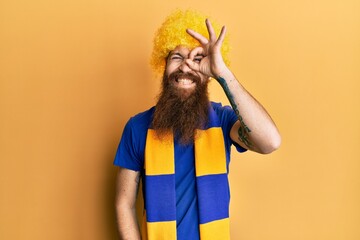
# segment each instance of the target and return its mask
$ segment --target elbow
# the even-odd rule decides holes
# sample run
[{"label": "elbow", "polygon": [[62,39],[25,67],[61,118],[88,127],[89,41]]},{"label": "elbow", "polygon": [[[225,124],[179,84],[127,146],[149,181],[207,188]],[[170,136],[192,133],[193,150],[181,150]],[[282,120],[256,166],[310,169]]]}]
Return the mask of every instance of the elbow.
[{"label": "elbow", "polygon": [[259,152],[262,154],[269,154],[273,152],[279,148],[281,144],[281,138],[280,134],[277,133],[268,140],[266,146],[262,147]]},{"label": "elbow", "polygon": [[125,199],[116,199],[115,203],[114,203],[116,211],[119,213],[124,212],[131,211],[135,211],[136,207],[136,202],[134,201],[129,201]]},{"label": "elbow", "polygon": [[116,203],[113,205],[115,205],[115,209],[118,214],[122,212],[124,208],[124,205],[118,202],[114,202]]},{"label": "elbow", "polygon": [[117,212],[127,211],[130,210],[134,210],[135,208],[135,204],[132,204],[124,202],[115,202],[115,208]]}]

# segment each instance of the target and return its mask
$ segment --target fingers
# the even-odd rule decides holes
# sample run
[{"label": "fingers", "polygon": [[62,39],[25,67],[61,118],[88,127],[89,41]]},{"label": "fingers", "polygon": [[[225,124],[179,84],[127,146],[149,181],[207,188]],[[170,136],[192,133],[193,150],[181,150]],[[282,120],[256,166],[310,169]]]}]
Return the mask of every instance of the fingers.
[{"label": "fingers", "polygon": [[195,71],[199,71],[200,69],[200,60],[201,62],[203,55],[204,57],[204,49],[201,47],[197,47],[193,49],[192,49],[190,53],[189,52],[189,57],[186,61],[186,63],[191,69]]},{"label": "fingers", "polygon": [[188,67],[194,71],[197,72],[201,71],[200,70],[200,66],[199,64],[195,62],[190,59],[186,59],[185,61]]},{"label": "fingers", "polygon": [[193,49],[192,49],[189,55],[189,59],[193,60],[194,61],[196,56],[201,55],[199,56],[204,56],[205,54],[204,49],[201,47],[197,47]]},{"label": "fingers", "polygon": [[223,26],[220,33],[218,40],[216,41],[216,45],[221,46],[224,40],[226,32],[226,28],[227,27]]},{"label": "fingers", "polygon": [[224,40],[226,32],[226,28],[224,25],[222,28],[219,37],[217,38],[213,27],[209,19],[205,19],[207,20],[205,21],[209,36],[209,40],[205,37],[199,33],[191,29],[186,29],[187,33],[197,40],[203,45],[205,45],[209,43],[214,43],[217,45],[221,46]]},{"label": "fingers", "polygon": [[191,29],[187,29],[186,32],[201,43],[203,45],[209,44],[208,43],[208,39],[200,34]]},{"label": "fingers", "polygon": [[206,21],[205,21],[207,29],[209,34],[209,38],[210,42],[212,42],[216,41],[216,35],[214,30],[209,20],[210,19],[206,19]]}]

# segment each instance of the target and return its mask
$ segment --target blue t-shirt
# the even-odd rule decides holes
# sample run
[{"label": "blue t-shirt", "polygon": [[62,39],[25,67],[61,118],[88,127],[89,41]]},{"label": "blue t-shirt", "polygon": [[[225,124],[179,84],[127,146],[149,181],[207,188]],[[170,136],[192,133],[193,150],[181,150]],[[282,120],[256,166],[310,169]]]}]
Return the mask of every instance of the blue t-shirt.
[{"label": "blue t-shirt", "polygon": [[[178,143],[177,139],[174,139],[175,153],[175,175],[176,197],[176,211],[177,233],[177,239],[180,240],[190,239],[194,240],[199,239],[199,229],[198,210],[196,190],[195,160],[194,155],[194,144],[182,145]],[[144,157],[147,131],[150,126],[155,108],[152,108],[133,117],[128,121],[124,129],[122,137],[115,157],[114,164],[121,167],[141,172],[141,176],[144,176]],[[221,106],[221,103],[211,103],[211,104],[220,121],[224,136],[227,164],[228,166],[230,159],[230,148],[233,143],[236,147],[237,151],[242,152],[246,150],[234,142],[230,138],[230,130],[233,125],[238,119],[231,107],[227,106]]]}]

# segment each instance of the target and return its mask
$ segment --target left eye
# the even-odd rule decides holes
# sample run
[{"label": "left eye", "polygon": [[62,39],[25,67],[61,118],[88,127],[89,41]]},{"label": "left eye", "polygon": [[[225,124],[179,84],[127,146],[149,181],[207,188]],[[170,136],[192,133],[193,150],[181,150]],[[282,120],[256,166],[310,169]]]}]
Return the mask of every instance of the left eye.
[{"label": "left eye", "polygon": [[194,61],[197,62],[201,62],[202,58],[195,58]]}]

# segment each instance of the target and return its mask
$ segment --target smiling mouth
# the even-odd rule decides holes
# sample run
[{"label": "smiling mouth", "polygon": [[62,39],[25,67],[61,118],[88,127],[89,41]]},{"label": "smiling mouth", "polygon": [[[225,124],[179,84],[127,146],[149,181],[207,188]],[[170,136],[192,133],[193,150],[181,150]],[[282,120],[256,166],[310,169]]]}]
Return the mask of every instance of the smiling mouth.
[{"label": "smiling mouth", "polygon": [[186,78],[178,78],[180,79],[176,79],[176,81],[179,85],[184,86],[189,86],[194,84],[194,81],[190,79]]}]

